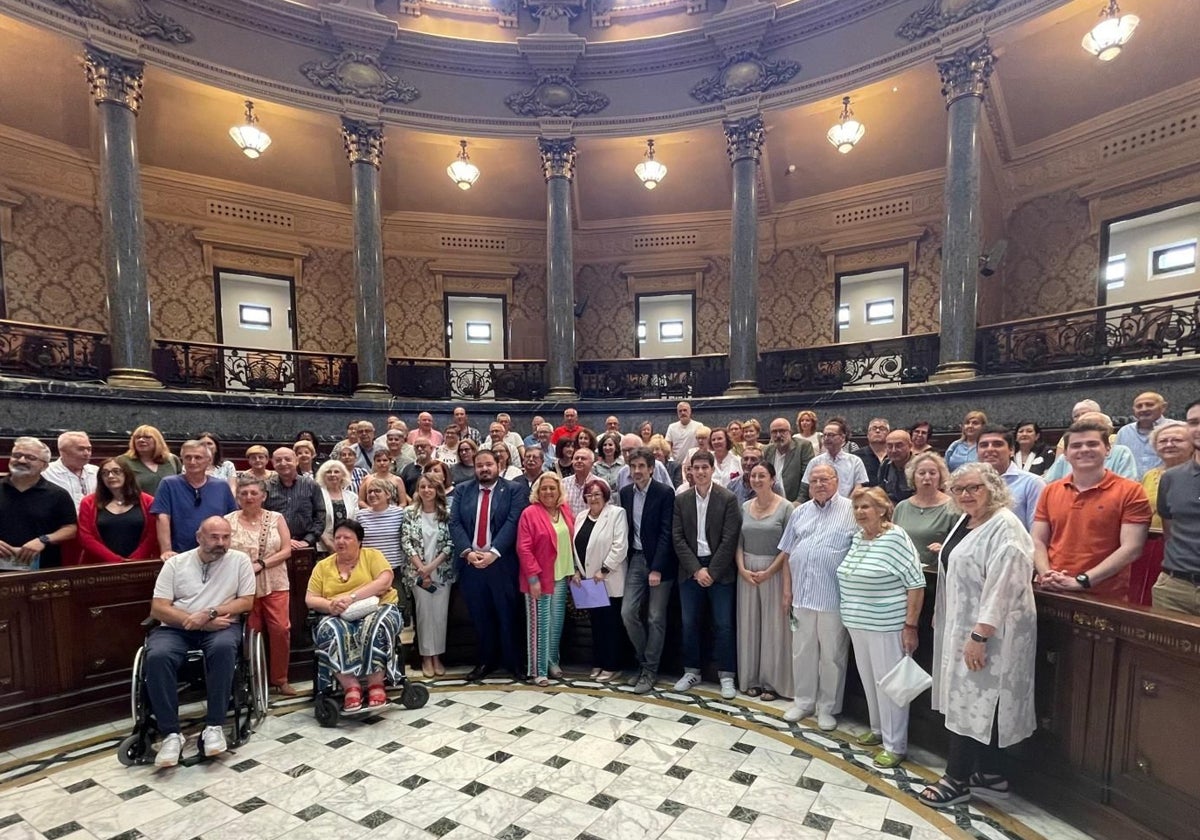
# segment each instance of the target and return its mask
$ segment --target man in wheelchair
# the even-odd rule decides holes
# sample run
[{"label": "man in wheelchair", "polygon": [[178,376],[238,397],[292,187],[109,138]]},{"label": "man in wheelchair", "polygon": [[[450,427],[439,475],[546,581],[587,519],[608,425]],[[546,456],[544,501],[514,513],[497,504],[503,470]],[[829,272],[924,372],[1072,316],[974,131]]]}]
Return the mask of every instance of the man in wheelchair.
[{"label": "man in wheelchair", "polygon": [[155,585],[150,616],[162,624],[150,632],[145,647],[145,686],[150,705],[163,738],[155,763],[159,767],[174,767],[179,761],[183,745],[178,712],[178,674],[189,650],[201,649],[205,654],[207,707],[201,743],[205,756],[218,755],[227,749],[223,726],[231,694],[239,648],[242,643],[241,616],[251,611],[256,585],[249,555],[230,548],[231,526],[221,517],[213,516],[203,520],[197,533],[198,548],[175,555],[165,561]]}]

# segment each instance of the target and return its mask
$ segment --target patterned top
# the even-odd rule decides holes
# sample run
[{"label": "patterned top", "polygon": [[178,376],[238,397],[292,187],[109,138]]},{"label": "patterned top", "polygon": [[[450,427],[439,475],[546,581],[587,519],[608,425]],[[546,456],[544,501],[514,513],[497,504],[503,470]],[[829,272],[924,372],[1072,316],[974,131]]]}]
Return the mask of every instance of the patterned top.
[{"label": "patterned top", "polygon": [[424,514],[417,505],[408,509],[400,529],[402,552],[404,559],[404,577],[412,586],[420,583],[417,571],[407,559],[417,555],[426,565],[442,553],[448,557],[436,567],[432,576],[433,582],[439,586],[450,585],[456,578],[455,564],[452,557],[452,541],[448,527],[448,521],[439,521],[435,514]]},{"label": "patterned top", "polygon": [[401,552],[401,528],[404,518],[404,509],[394,505],[388,505],[383,511],[364,509],[359,510],[357,521],[363,528],[365,535],[361,546],[377,549],[387,560],[394,570],[403,564],[405,559]]},{"label": "patterned top", "polygon": [[839,566],[837,576],[839,585],[843,624],[849,629],[888,632],[901,631],[905,623],[908,590],[924,588],[926,584],[917,553],[910,538],[901,528],[894,526],[872,540],[864,539],[861,529],[853,538],[845,561]]},{"label": "patterned top", "polygon": [[[231,548],[244,552],[251,558],[252,565],[260,559],[260,547],[263,547],[261,529],[266,529],[266,538],[263,556],[270,556],[278,552],[281,547],[278,525],[281,514],[263,509],[259,528],[250,528],[240,521],[240,511],[233,512],[224,517],[231,527]],[[290,590],[287,561],[255,574],[257,594],[262,595],[274,592]]]}]

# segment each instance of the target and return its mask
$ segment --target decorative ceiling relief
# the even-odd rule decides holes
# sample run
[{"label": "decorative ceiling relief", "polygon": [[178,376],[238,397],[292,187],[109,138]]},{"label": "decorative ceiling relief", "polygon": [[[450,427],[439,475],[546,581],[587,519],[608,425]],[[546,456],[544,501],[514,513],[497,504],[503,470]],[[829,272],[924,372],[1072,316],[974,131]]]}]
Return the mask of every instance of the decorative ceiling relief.
[{"label": "decorative ceiling relief", "polygon": [[305,63],[299,70],[315,85],[345,95],[350,95],[381,102],[411,103],[420,97],[420,91],[412,85],[388,73],[382,68],[378,56],[371,53],[348,50],[333,59]]},{"label": "decorative ceiling relief", "polygon": [[483,4],[469,0],[399,0],[398,11],[401,15],[420,17],[424,11],[441,12],[470,17],[494,19],[501,28],[517,28],[519,0],[495,0]]},{"label": "decorative ceiling relief", "polygon": [[708,11],[708,0],[591,0],[589,7],[591,25],[596,28],[608,28],[615,19],[628,19],[666,12],[681,10],[690,16]]},{"label": "decorative ceiling relief", "polygon": [[919,40],[979,13],[992,10],[1000,4],[1001,0],[930,0],[929,4],[908,17],[896,31],[897,36],[912,41]]},{"label": "decorative ceiling relief", "polygon": [[763,92],[787,82],[797,75],[801,67],[799,63],[787,59],[775,60],[764,59],[758,50],[743,50],[729,56],[715,75],[706,78],[690,89],[689,93],[695,99],[704,103],[713,103],[750,93]]},{"label": "decorative ceiling relief", "polygon": [[182,44],[192,42],[195,37],[190,31],[167,16],[149,8],[144,0],[55,0],[59,5],[68,7],[81,17],[94,19],[144,38],[154,37],[172,43]]},{"label": "decorative ceiling relief", "polygon": [[608,107],[610,99],[600,92],[581,89],[568,75],[560,73],[548,73],[540,76],[535,85],[505,98],[505,105],[518,116],[533,117],[575,117],[597,113]]}]

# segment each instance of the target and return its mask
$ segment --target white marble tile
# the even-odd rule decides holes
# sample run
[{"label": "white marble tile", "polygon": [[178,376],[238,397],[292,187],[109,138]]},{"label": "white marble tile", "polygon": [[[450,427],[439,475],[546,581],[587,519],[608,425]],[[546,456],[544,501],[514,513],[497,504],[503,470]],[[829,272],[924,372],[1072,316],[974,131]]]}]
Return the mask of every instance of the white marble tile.
[{"label": "white marble tile", "polygon": [[747,756],[741,753],[720,747],[703,744],[698,744],[689,750],[676,762],[678,766],[701,772],[720,778],[728,778],[734,772],[740,768]]},{"label": "white marble tile", "polygon": [[[99,837],[109,838],[125,832],[170,813],[181,810],[182,806],[160,794],[152,791],[103,810],[75,816],[74,820],[91,833]],[[243,798],[250,798],[248,793]]]},{"label": "white marble tile", "polygon": [[871,829],[881,829],[888,810],[889,799],[875,794],[842,788],[836,785],[825,784],[809,810],[836,820],[849,822]]},{"label": "white marble tile", "polygon": [[576,731],[608,740],[614,740],[624,735],[637,725],[637,721],[632,720],[607,714],[598,714],[590,718],[581,719],[575,727]]},{"label": "white marble tile", "polygon": [[339,815],[332,812],[326,812],[310,821],[292,829],[287,834],[287,840],[328,840],[335,837],[339,840],[351,840],[366,834],[368,830],[364,827]]},{"label": "white marble tile", "polygon": [[535,807],[536,803],[496,789],[490,789],[481,793],[448,814],[449,818],[462,825],[467,826],[489,837],[494,836]]},{"label": "white marble tile", "polygon": [[99,786],[90,787],[75,794],[69,794],[56,786],[51,786],[44,790],[39,789],[28,803],[11,800],[6,801],[5,813],[12,811],[19,813],[25,821],[39,831],[51,829],[70,821],[70,814],[77,813],[84,814],[108,809],[119,805],[122,800],[110,790]]},{"label": "white marble tile", "polygon": [[[749,824],[696,809],[689,809],[674,820],[669,829],[661,836],[661,840],[695,840],[700,837],[706,840],[742,840],[752,828]],[[757,833],[751,833],[751,837],[757,839]]]},{"label": "white marble tile", "polygon": [[722,722],[704,720],[688,729],[681,737],[699,744],[705,744],[727,749],[739,741],[744,730]]},{"label": "white marble tile", "polygon": [[211,799],[205,799],[186,807],[160,816],[153,820],[139,825],[137,830],[152,840],[187,840],[201,835],[242,816],[239,812],[221,802]]},{"label": "white marble tile", "polygon": [[496,765],[478,778],[479,782],[518,796],[522,796],[533,788],[540,787],[542,782],[557,771],[553,767],[537,762],[533,762],[519,756],[514,755],[504,762]]},{"label": "white marble tile", "polygon": [[581,802],[586,802],[603,790],[616,778],[616,774],[575,762],[571,762],[558,769],[555,773],[545,779],[540,786],[544,789]]},{"label": "white marble tile", "polygon": [[634,766],[630,766],[612,782],[602,792],[619,800],[631,802],[652,809],[658,808],[664,800],[668,799],[681,782],[678,778],[657,772],[653,772]]},{"label": "white marble tile", "polygon": [[743,807],[797,824],[801,823],[816,798],[816,794],[806,789],[763,778],[757,778],[738,803]]},{"label": "white marble tile", "polygon": [[357,821],[377,810],[382,810],[389,804],[410,792],[408,789],[391,783],[374,776],[368,776],[319,801],[322,806],[352,820]]},{"label": "white marble tile", "polygon": [[267,765],[260,765],[222,779],[202,789],[207,795],[227,804],[236,805],[254,796],[292,782],[294,778]]},{"label": "white marble tile", "polygon": [[691,728],[686,724],[655,718],[647,718],[639,723],[627,733],[642,739],[664,744],[671,744],[686,733]]},{"label": "white marble tile", "polygon": [[549,694],[537,690],[516,688],[505,693],[505,700],[499,701],[505,708],[526,710],[538,705],[543,705]]},{"label": "white marble tile", "polygon": [[593,736],[585,735],[560,751],[559,755],[572,761],[576,761],[596,767],[602,768],[612,761],[617,760],[627,749],[626,745],[610,740],[606,740]]},{"label": "white marble tile", "polygon": [[394,819],[376,828],[364,837],[373,840],[435,840],[435,836],[417,827],[403,821]]},{"label": "white marble tile", "polygon": [[674,801],[721,816],[726,816],[736,806],[747,791],[747,786],[701,772],[693,772],[676,788],[671,797]]},{"label": "white marble tile", "polygon": [[515,824],[547,840],[572,840],[587,829],[598,818],[604,813],[601,809],[559,796],[550,796],[521,817]]},{"label": "white marble tile", "polygon": [[[589,826],[587,833],[607,840],[654,840],[674,822],[673,816],[626,801],[621,801],[613,805]],[[717,840],[715,835],[709,836],[698,834],[688,840],[703,836],[707,840]],[[740,836],[728,840],[740,840]]]},{"label": "white marble tile", "polygon": [[433,782],[421,786],[385,806],[382,810],[409,824],[424,829],[441,819],[470,800],[469,795]]},{"label": "white marble tile", "polygon": [[491,840],[490,836],[481,833],[465,825],[460,825],[444,836],[442,840]]},{"label": "white marble tile", "polygon": [[290,837],[292,832],[304,825],[303,821],[293,815],[268,805],[256,809],[205,833],[204,840],[246,840],[250,838],[265,840],[286,835]]},{"label": "white marble tile", "polygon": [[572,714],[553,709],[549,709],[541,713],[535,715],[524,725],[531,730],[551,735],[559,735],[574,729],[579,719]]},{"label": "white marble tile", "polygon": [[845,788],[862,791],[866,789],[866,783],[829,762],[818,757],[812,759],[804,773],[805,777],[836,785]]},{"label": "white marble tile", "polygon": [[0,830],[0,840],[45,840],[44,835],[37,831],[27,823],[19,822],[8,826]]},{"label": "white marble tile", "polygon": [[751,830],[748,834],[750,840],[825,840],[827,832],[800,825],[799,823],[765,814],[761,814],[755,821]]},{"label": "white marble tile", "polygon": [[790,754],[794,748],[790,738],[776,738],[751,730],[742,732],[739,742],[760,749],[765,749],[770,751]]},{"label": "white marble tile", "polygon": [[330,776],[339,777],[363,768],[363,766],[372,762],[379,757],[380,753],[375,749],[359,743],[351,742],[322,755],[317,763],[309,765]]},{"label": "white marble tile", "polygon": [[466,739],[468,733],[437,723],[432,723],[427,726],[419,728],[405,727],[404,731],[398,733],[393,739],[408,749],[428,753],[432,753],[447,746],[457,749],[459,744]]},{"label": "white marble tile", "polygon": [[785,754],[764,749],[756,748],[754,752],[747,756],[738,769],[743,772],[789,784],[795,784],[802,778],[810,763],[809,759],[795,757],[789,754]]},{"label": "white marble tile", "polygon": [[599,699],[590,695],[567,692],[559,692],[543,699],[542,706],[576,715],[579,711],[593,707]]},{"label": "white marble tile", "polygon": [[507,751],[507,746],[517,740],[518,736],[508,733],[481,727],[467,734],[465,738],[457,742],[456,748],[481,757],[486,757],[498,751]]},{"label": "white marble tile", "polygon": [[676,722],[682,717],[695,711],[684,706],[668,705],[653,703],[640,703],[636,710],[638,712],[652,718]]},{"label": "white marble tile", "polygon": [[643,740],[631,745],[622,755],[622,762],[654,772],[664,773],[679,760],[687,752],[681,748],[666,745],[652,741]]},{"label": "white marble tile", "polygon": [[524,727],[528,728],[528,724],[536,715],[519,708],[507,707],[491,711],[475,720],[474,722],[483,727],[503,732],[509,732],[518,727]]},{"label": "white marble tile", "polygon": [[437,706],[427,707],[423,718],[448,727],[455,728],[474,721],[490,713],[486,710],[463,704],[455,703],[449,706]]},{"label": "white marble tile", "polygon": [[557,754],[572,742],[563,738],[539,732],[529,732],[507,746],[504,751],[524,758],[531,761],[540,763]]},{"label": "white marble tile", "polygon": [[600,714],[606,714],[622,718],[635,711],[646,713],[644,707],[650,707],[654,704],[644,704],[635,694],[629,697],[607,696],[599,697],[590,708]]},{"label": "white marble tile", "polygon": [[399,783],[414,775],[422,775],[425,768],[437,763],[438,759],[426,753],[406,748],[402,748],[391,753],[380,754],[376,759],[360,768],[365,772],[393,783]]},{"label": "white marble tile", "polygon": [[485,759],[463,752],[459,752],[439,760],[421,770],[421,776],[456,789],[460,788],[492,769],[495,765]]},{"label": "white marble tile", "polygon": [[255,795],[267,802],[289,813],[295,813],[307,807],[339,792],[347,786],[345,782],[318,771],[312,771],[285,784],[270,790],[249,794]]},{"label": "white marble tile", "polygon": [[281,771],[287,771],[300,765],[306,765],[316,768],[334,751],[321,742],[302,738],[280,746],[273,750],[262,753],[256,757],[256,761]]},{"label": "white marble tile", "polygon": [[486,691],[479,691],[457,691],[452,694],[452,698],[457,703],[478,707],[493,703],[505,705],[512,692]]}]

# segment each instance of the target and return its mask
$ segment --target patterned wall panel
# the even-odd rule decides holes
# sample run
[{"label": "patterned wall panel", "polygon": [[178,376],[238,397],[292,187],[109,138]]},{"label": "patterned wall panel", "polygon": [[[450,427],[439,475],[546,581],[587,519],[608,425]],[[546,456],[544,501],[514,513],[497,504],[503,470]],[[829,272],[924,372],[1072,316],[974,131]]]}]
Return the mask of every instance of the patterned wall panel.
[{"label": "patterned wall panel", "polygon": [[615,263],[586,264],[576,272],[575,285],[576,301],[581,303],[586,299],[587,305],[582,316],[576,319],[577,358],[583,359],[634,358],[633,334],[635,315],[633,302],[626,282]]},{"label": "patterned wall panel", "polygon": [[10,319],[102,331],[107,330],[106,291],[102,265],[100,221],[98,213],[91,207],[30,193],[13,212],[13,243],[6,247],[3,264],[8,314]]},{"label": "patterned wall panel", "polygon": [[798,247],[780,250],[759,266],[760,297],[759,302],[759,346],[762,351],[831,344],[834,296],[828,277],[827,260],[814,243]]},{"label": "patterned wall panel", "polygon": [[350,251],[325,247],[313,247],[311,255],[304,260],[301,284],[296,290],[298,338],[301,349],[352,354],[356,352],[356,332],[354,302],[356,293],[354,284],[353,255]]},{"label": "patterned wall panel", "polygon": [[392,357],[441,357],[445,355],[445,320],[444,303],[434,291],[433,279],[428,269],[428,260],[389,255],[384,262],[385,286],[385,307],[388,341],[388,355]]},{"label": "patterned wall panel", "polygon": [[916,263],[910,272],[908,296],[908,332],[913,333],[936,332],[939,328],[940,281],[942,234],[941,227],[931,225],[928,233],[917,242]]},{"label": "patterned wall panel", "polygon": [[1099,257],[1099,236],[1090,232],[1088,205],[1072,192],[1065,191],[1036,198],[1017,208],[1008,219],[1007,232],[1010,248],[1004,271],[1006,283],[1003,317],[1009,320],[1096,306]]},{"label": "patterned wall panel", "polygon": [[145,225],[146,260],[151,308],[151,333],[158,338],[210,342],[217,341],[214,284],[213,277],[205,272],[201,246],[192,236],[193,227],[147,218]]},{"label": "patterned wall panel", "polygon": [[722,256],[710,258],[711,266],[704,279],[704,292],[696,302],[696,350],[698,354],[729,353],[729,310],[731,282],[730,259]]},{"label": "patterned wall panel", "polygon": [[[511,335],[510,342],[510,357],[521,358],[546,358],[546,270],[544,265],[535,263],[518,263],[518,272],[513,282],[513,296],[510,302],[509,315]],[[577,357],[582,357],[577,350]]]}]

